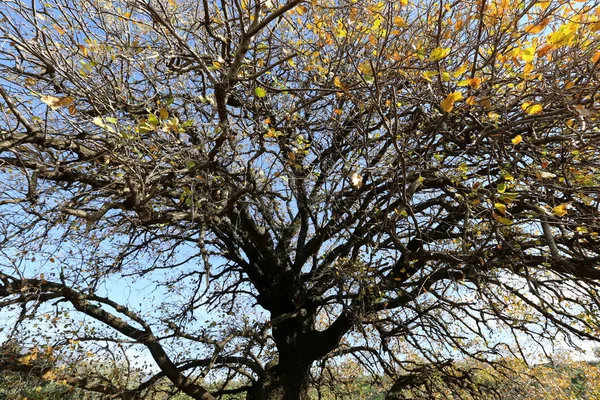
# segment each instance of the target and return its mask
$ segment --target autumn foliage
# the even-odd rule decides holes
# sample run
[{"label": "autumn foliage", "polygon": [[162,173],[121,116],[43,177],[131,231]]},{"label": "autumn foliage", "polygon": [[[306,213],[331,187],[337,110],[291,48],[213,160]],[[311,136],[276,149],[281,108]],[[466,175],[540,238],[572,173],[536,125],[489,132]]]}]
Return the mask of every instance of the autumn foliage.
[{"label": "autumn foliage", "polygon": [[[412,391],[427,399],[451,391],[478,398],[494,394],[507,359],[517,364],[547,351],[550,345],[575,346],[582,340],[598,341],[600,302],[600,165],[599,130],[600,4],[591,0],[383,0],[117,0],[5,0],[0,7],[0,312],[6,319],[0,340],[18,344],[19,353],[0,358],[1,368],[40,377],[51,376],[78,390],[126,399],[143,398],[156,391],[182,393],[192,398],[304,399],[322,389],[339,388],[343,375],[332,373],[351,359],[365,375],[386,383],[387,400],[398,399]],[[94,357],[106,358],[138,381],[116,380],[113,369],[65,367]],[[40,367],[31,360],[35,348],[49,362]],[[489,379],[481,379],[482,365],[490,369]]]}]

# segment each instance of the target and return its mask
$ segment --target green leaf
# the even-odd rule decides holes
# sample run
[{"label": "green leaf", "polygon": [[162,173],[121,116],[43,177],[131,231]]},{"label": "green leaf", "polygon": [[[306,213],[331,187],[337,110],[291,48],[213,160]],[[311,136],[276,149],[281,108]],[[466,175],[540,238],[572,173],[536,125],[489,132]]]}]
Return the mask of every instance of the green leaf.
[{"label": "green leaf", "polygon": [[155,126],[160,124],[159,120],[157,116],[153,114],[149,114],[148,117],[148,123]]},{"label": "green leaf", "polygon": [[150,124],[147,122],[144,123],[139,125],[138,126],[137,128],[139,133],[147,133],[151,132],[155,130],[155,126]]},{"label": "green leaf", "polygon": [[187,169],[191,169],[196,165],[194,161],[192,160],[187,160],[185,163]]}]

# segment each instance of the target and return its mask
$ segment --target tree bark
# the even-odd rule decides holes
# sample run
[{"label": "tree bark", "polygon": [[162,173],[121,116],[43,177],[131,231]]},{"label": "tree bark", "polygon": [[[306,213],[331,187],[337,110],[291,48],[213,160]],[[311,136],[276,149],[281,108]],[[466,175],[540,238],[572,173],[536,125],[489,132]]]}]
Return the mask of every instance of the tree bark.
[{"label": "tree bark", "polygon": [[278,359],[267,364],[264,375],[259,379],[247,393],[247,400],[308,400],[309,376],[312,363],[320,357],[313,352],[314,343],[305,332],[311,329],[314,322],[314,310],[311,309],[307,314],[298,312],[295,316],[277,323],[273,328],[273,337],[278,350]]},{"label": "tree bark", "polygon": [[264,377],[254,384],[247,394],[246,400],[308,400],[308,387],[310,363],[302,362],[293,362],[288,364],[278,364],[268,369]]}]

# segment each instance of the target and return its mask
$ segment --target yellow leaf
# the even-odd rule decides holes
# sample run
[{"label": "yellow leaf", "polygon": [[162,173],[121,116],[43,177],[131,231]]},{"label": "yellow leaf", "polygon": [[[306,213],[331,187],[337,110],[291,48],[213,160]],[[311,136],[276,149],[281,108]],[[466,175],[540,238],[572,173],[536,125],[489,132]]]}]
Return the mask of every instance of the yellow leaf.
[{"label": "yellow leaf", "polygon": [[498,214],[494,212],[492,212],[492,216],[495,220],[504,224],[505,225],[511,225],[512,223],[513,222],[509,219]]},{"label": "yellow leaf", "polygon": [[488,117],[494,121],[498,121],[500,117],[500,115],[494,112],[489,112],[488,115]]},{"label": "yellow leaf", "polygon": [[449,112],[453,109],[454,105],[455,102],[461,99],[462,99],[462,93],[457,91],[456,90],[455,92],[448,94],[446,98],[440,102],[441,109],[445,112]]},{"label": "yellow leaf", "polygon": [[48,371],[42,375],[42,379],[47,380],[53,380],[57,379],[57,376],[53,370],[50,370]]},{"label": "yellow leaf", "polygon": [[579,27],[579,24],[575,22],[567,22],[559,27],[556,31],[547,36],[547,42],[552,45],[558,46],[562,46],[571,45],[577,36],[577,31]]},{"label": "yellow leaf", "polygon": [[349,89],[348,88],[341,80],[338,76],[335,76],[333,82],[335,86],[341,89],[345,92],[348,92]]},{"label": "yellow leaf", "polygon": [[453,73],[453,76],[456,77],[457,77],[463,74],[467,71],[468,67],[466,64],[463,64],[460,68]]},{"label": "yellow leaf", "polygon": [[476,104],[476,100],[475,96],[471,96],[467,98],[465,102],[466,102],[466,104],[470,106],[474,106]]},{"label": "yellow leaf", "polygon": [[471,88],[475,89],[479,88],[482,82],[482,79],[478,77],[476,77],[469,79],[465,79],[458,82],[457,86],[462,87],[470,86]]},{"label": "yellow leaf", "polygon": [[600,51],[597,52],[592,56],[590,60],[594,63],[597,63],[600,59]]},{"label": "yellow leaf", "polygon": [[525,77],[526,77],[533,71],[534,67],[532,63],[528,63],[524,66],[523,75]]},{"label": "yellow leaf", "polygon": [[522,142],[523,139],[521,135],[518,135],[514,137],[511,141],[514,145],[517,145]]},{"label": "yellow leaf", "polygon": [[451,80],[451,77],[449,73],[447,72],[442,72],[441,77],[443,81],[447,82]]},{"label": "yellow leaf", "polygon": [[407,25],[403,18],[396,16],[393,20],[394,25],[395,25],[400,28],[403,28],[407,26]]},{"label": "yellow leaf", "polygon": [[531,47],[524,49],[522,53],[521,54],[521,58],[528,63],[531,63],[533,60],[535,56],[536,52],[536,46],[531,46]]},{"label": "yellow leaf", "polygon": [[451,49],[449,48],[436,47],[430,54],[429,57],[429,61],[436,61],[440,60],[444,58],[450,53]]},{"label": "yellow leaf", "polygon": [[552,213],[557,216],[560,217],[562,217],[568,213],[567,208],[568,203],[563,203],[563,204],[556,206],[552,209]]},{"label": "yellow leaf", "polygon": [[256,96],[260,98],[265,97],[266,93],[265,89],[264,89],[261,87],[257,87],[256,86],[255,91]]},{"label": "yellow leaf", "polygon": [[449,94],[448,96],[452,98],[455,101],[461,100],[463,97],[462,93],[458,91],[456,91],[454,92]]},{"label": "yellow leaf", "polygon": [[426,71],[422,73],[422,75],[427,81],[431,81],[431,77],[436,75],[439,73],[436,71]]},{"label": "yellow leaf", "polygon": [[345,38],[347,35],[347,30],[344,24],[340,19],[337,24],[337,26],[335,30],[335,33],[338,38]]},{"label": "yellow leaf", "polygon": [[372,27],[371,25],[371,30],[376,32],[379,31],[382,22],[382,18],[381,16],[377,16],[373,22]]},{"label": "yellow leaf", "polygon": [[494,205],[495,209],[496,209],[503,215],[507,214],[506,213],[506,209],[507,209],[506,205],[505,205],[501,203],[495,203]]},{"label": "yellow leaf", "polygon": [[528,102],[524,102],[521,107],[524,112],[531,115],[541,113],[544,107],[540,104],[533,104]]},{"label": "yellow leaf", "polygon": [[30,356],[32,355],[25,355],[27,356],[20,357],[18,361],[22,364],[25,365],[27,365],[31,364],[32,357]]}]

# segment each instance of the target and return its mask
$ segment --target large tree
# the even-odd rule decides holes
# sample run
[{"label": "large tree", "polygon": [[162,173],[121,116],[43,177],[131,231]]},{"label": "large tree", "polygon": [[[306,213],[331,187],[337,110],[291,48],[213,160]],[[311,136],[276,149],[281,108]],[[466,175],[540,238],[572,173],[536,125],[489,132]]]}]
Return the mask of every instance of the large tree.
[{"label": "large tree", "polygon": [[[0,248],[0,307],[7,318],[3,337],[26,351],[1,358],[1,367],[48,377],[64,376],[67,384],[123,398],[140,398],[165,379],[193,399],[214,399],[226,393],[244,393],[247,399],[303,399],[326,384],[335,386],[336,368],[353,358],[363,373],[393,378],[389,398],[399,398],[413,386],[433,397],[438,384],[478,389],[468,359],[494,364],[508,354],[526,357],[528,344],[598,338],[600,266],[599,125],[600,7],[596,1],[474,0],[439,1],[419,0],[119,0],[4,0],[0,6]],[[95,369],[65,368],[67,362],[97,349],[111,354],[123,348],[129,358],[148,353],[155,364],[154,373],[137,386],[90,375]]]}]

